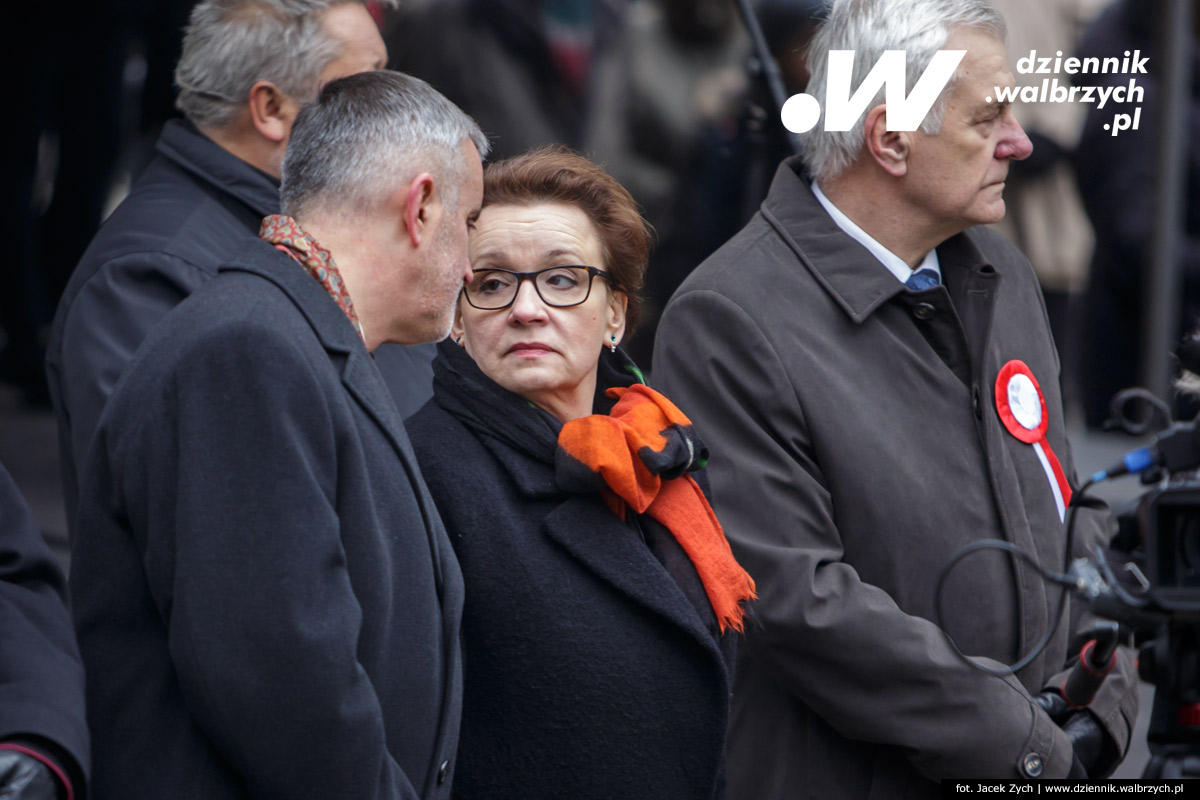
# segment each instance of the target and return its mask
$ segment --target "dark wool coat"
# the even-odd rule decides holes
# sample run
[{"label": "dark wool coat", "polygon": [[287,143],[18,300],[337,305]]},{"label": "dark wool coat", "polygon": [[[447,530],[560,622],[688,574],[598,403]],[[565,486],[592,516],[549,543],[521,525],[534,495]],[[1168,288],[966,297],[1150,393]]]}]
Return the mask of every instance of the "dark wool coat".
[{"label": "dark wool coat", "polygon": [[[571,495],[557,488],[553,463],[534,443],[554,440],[560,425],[554,418],[486,379],[463,349],[445,342],[435,362],[435,399],[406,422],[425,477],[444,518],[463,571],[468,596],[464,610],[465,689],[455,797],[486,800],[616,800],[722,797],[724,730],[730,683],[710,606],[703,620],[697,608],[707,601],[690,562],[664,528],[643,526],[649,548],[635,528],[621,522],[596,494]],[[462,370],[488,386],[485,394],[465,398],[446,378],[451,370]]]},{"label": "dark wool coat", "polygon": [[[1064,569],[1066,539],[1049,482],[1033,447],[1006,431],[996,410],[995,387],[1002,364],[1021,359],[1039,381],[1048,420],[1047,443],[1074,479],[1058,381],[1059,367],[1035,275],[1022,255],[992,231],[972,228],[937,247],[945,285],[911,293],[868,251],[835,226],[792,159],[781,165],[762,209],[741,232],[694,271],[666,307],[656,342],[654,379],[693,421],[714,452],[708,467],[716,506],[736,555],[758,584],[761,628],[750,626],[737,672],[729,747],[730,795],[741,800],[937,797],[939,778],[1067,776],[1073,753],[1065,735],[1029,696],[1061,681],[1072,626],[1063,624],[1036,658],[1015,676],[994,677],[963,664],[934,620],[934,586],[950,558],[966,544],[991,538],[1012,541],[1048,570]],[[1000,553],[967,558],[951,575],[945,590],[945,628],[963,650],[1007,665],[1034,649],[1059,601],[1059,592]],[[1127,652],[1092,708],[1123,753],[1137,712],[1137,683]],[[1075,555],[1104,540],[1104,509],[1084,509],[1077,524]]]},{"label": "dark wool coat", "polygon": [[84,672],[64,597],[66,589],[62,571],[36,525],[26,502],[7,471],[0,465],[0,741],[16,737],[36,737],[51,742],[56,748],[46,753],[56,759],[68,773],[77,792],[84,786],[84,775],[89,766],[88,735],[84,710]]},{"label": "dark wool coat", "polygon": [[74,614],[87,673],[89,722],[93,733],[93,798],[345,798],[349,800],[444,798],[449,792],[460,713],[462,576],[387,389],[355,329],[320,284],[284,254],[261,241],[167,316],[146,341],[104,412],[84,474],[71,574]]},{"label": "dark wool coat", "polygon": [[[157,144],[157,154],[96,235],[74,271],[56,311],[46,354],[48,384],[58,424],[66,508],[73,535],[78,481],[77,471],[86,454],[105,402],[145,336],[172,309],[257,238],[263,216],[279,213],[278,181],[223,149],[184,120],[168,121]],[[384,345],[375,351],[376,362],[403,416],[417,410],[431,395],[433,345]]]}]

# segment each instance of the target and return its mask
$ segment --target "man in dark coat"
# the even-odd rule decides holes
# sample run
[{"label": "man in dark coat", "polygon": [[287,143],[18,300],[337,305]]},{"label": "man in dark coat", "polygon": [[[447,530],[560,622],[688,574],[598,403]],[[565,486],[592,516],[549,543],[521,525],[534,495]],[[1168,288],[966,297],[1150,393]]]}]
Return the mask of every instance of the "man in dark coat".
[{"label": "man in dark coat", "polygon": [[[158,154],[90,244],[64,292],[51,331],[46,360],[49,388],[59,427],[64,493],[70,530],[74,533],[79,464],[84,458],[105,402],[142,340],[170,309],[217,273],[217,269],[256,237],[262,217],[278,212],[279,167],[298,106],[315,95],[322,82],[362,70],[383,68],[388,54],[373,20],[359,0],[206,0],[194,8],[175,78],[181,90],[177,103],[187,119],[168,122],[157,145]],[[411,349],[387,344],[376,353],[376,361],[403,415],[415,410],[432,394],[432,344]]]},{"label": "man in dark coat", "polygon": [[[966,544],[994,538],[1016,544],[1043,568],[1060,571],[1069,555],[1063,521],[1074,478],[1059,389],[1059,368],[1035,274],[1017,250],[982,226],[1004,215],[1002,192],[1009,162],[1029,155],[1030,143],[1007,105],[993,102],[994,86],[1013,85],[1003,46],[1003,19],[977,0],[868,0],[837,4],[814,44],[810,91],[825,92],[827,51],[856,49],[854,86],[886,50],[906,50],[910,75],[920,73],[938,49],[966,51],[955,76],[917,131],[889,131],[883,88],[850,132],[810,132],[803,158],[783,162],[761,210],[740,233],[698,268],[670,301],[658,331],[654,379],[692,419],[712,450],[710,470],[715,506],[737,556],[757,582],[759,627],[750,624],[736,674],[729,749],[730,796],[743,799],[937,797],[940,778],[1102,775],[1124,754],[1136,714],[1137,684],[1127,651],[1092,705],[1058,726],[1034,697],[1062,682],[1070,638],[1083,616],[1074,614],[1016,674],[989,674],[960,658],[947,638],[997,672],[1036,648],[1060,604],[1060,591],[993,550],[968,558],[949,574],[939,611],[933,588],[950,559]],[[1080,508],[1072,556],[1103,540],[1104,508]],[[922,286],[918,266],[935,274]]]},{"label": "man in dark coat", "polygon": [[467,265],[467,228],[481,204],[484,139],[475,123],[425,83],[399,73],[376,70],[336,80],[299,113],[283,167],[282,214],[264,219],[262,237],[183,302],[149,335],[106,406],[84,468],[71,578],[75,620],[87,673],[95,798],[160,797],[232,798],[261,797],[445,798],[450,790],[461,703],[461,573],[413,456],[402,422],[370,353],[383,342],[412,343],[445,338]]},{"label": "man in dark coat", "polygon": [[84,673],[65,600],[65,583],[61,570],[35,524],[27,504],[7,471],[0,465],[0,796],[17,800],[49,800],[58,796],[82,798],[89,766],[88,735],[84,712]]}]

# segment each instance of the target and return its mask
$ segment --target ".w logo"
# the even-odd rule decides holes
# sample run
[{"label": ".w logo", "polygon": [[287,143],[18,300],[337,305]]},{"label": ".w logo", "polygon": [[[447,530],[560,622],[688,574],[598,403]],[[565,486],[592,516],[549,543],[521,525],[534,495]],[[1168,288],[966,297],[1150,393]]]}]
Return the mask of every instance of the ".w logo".
[{"label": ".w logo", "polygon": [[[906,98],[906,69],[905,50],[887,50],[851,96],[854,50],[831,50],[828,54],[825,120],[825,131],[846,131],[851,129],[861,117],[882,87],[886,87],[887,131],[913,131],[918,128],[965,55],[966,50],[939,50]],[[790,132],[803,133],[812,129],[821,117],[821,106],[813,96],[802,93],[791,96],[781,108],[781,121]]]}]

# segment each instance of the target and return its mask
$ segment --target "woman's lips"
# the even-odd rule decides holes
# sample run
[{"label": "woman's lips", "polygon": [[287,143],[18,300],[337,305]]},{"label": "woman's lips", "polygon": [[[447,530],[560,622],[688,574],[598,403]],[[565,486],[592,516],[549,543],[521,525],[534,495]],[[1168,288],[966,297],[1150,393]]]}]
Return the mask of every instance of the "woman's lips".
[{"label": "woman's lips", "polygon": [[518,342],[510,347],[506,352],[514,355],[530,357],[537,357],[548,353],[553,352],[552,348],[545,344],[537,342]]}]

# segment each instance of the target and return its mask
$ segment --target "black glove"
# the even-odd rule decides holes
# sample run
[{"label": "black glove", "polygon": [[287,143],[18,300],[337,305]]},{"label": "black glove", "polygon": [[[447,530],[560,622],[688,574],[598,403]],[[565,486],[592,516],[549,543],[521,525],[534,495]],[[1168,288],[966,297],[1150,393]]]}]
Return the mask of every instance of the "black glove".
[{"label": "black glove", "polygon": [[0,750],[0,800],[56,800],[59,796],[59,783],[48,767],[36,759],[16,750]]},{"label": "black glove", "polygon": [[1106,751],[1107,734],[1091,712],[1083,709],[1071,715],[1061,726],[1071,742],[1074,753],[1085,769],[1090,778],[1103,778],[1107,771],[1102,772],[1102,757]]},{"label": "black glove", "polygon": [[1070,778],[1105,778],[1117,762],[1116,745],[1089,710],[1070,707],[1056,690],[1046,690],[1033,697],[1034,701],[1067,735],[1073,750],[1073,761]]},{"label": "black glove", "polygon": [[1034,696],[1035,703],[1060,727],[1075,710],[1068,705],[1065,700],[1057,690],[1047,689]]}]

